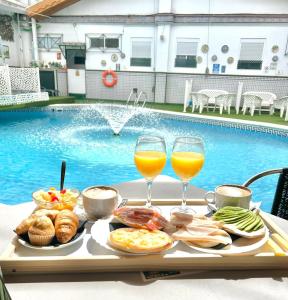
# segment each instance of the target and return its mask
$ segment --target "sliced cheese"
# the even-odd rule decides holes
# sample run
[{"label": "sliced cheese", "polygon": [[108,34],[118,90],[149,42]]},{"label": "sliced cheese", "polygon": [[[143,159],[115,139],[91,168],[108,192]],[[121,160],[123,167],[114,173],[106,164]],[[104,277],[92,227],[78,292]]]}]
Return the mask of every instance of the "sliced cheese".
[{"label": "sliced cheese", "polygon": [[286,256],[285,252],[281,249],[277,243],[271,238],[269,238],[269,240],[267,242],[268,247],[272,250],[273,253],[274,251],[275,256]]},{"label": "sliced cheese", "polygon": [[274,234],[271,234],[272,239],[284,250],[287,252],[288,252],[288,241],[286,241],[283,237],[276,233],[272,233]]}]

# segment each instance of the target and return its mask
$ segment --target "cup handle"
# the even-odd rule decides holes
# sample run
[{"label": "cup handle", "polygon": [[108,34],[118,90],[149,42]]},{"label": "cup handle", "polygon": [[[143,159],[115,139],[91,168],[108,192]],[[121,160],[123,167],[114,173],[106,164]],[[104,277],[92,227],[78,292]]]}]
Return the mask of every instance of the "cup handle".
[{"label": "cup handle", "polygon": [[[210,204],[215,204],[215,192],[211,191],[208,191],[205,195],[204,199]],[[208,199],[208,197],[209,195],[213,195],[213,199]]]}]

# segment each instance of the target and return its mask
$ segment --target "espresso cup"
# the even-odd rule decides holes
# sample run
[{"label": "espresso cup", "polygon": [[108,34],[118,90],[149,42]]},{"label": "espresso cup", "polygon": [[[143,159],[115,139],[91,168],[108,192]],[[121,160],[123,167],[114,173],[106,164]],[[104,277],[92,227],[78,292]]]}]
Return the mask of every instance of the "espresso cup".
[{"label": "espresso cup", "polygon": [[116,207],[118,203],[119,192],[115,189],[111,187],[107,186],[92,186],[87,188],[82,191],[83,206],[88,218],[93,219],[98,218],[96,219],[107,217],[111,215],[113,211]]},{"label": "espresso cup", "polygon": [[[236,206],[244,208],[249,209],[252,195],[252,191],[248,188],[240,185],[229,184],[225,184],[225,185],[216,186],[215,191],[210,191],[205,194],[205,199],[208,203],[213,205],[218,209],[227,206]],[[210,199],[210,196],[212,196],[212,199]]]}]

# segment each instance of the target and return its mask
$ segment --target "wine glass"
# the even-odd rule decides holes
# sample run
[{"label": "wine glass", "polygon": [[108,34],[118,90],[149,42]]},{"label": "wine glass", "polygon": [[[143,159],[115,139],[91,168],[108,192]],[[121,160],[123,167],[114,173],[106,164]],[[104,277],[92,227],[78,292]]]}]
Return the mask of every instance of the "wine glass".
[{"label": "wine glass", "polygon": [[175,139],[172,152],[171,161],[172,167],[177,176],[181,179],[182,183],[183,190],[182,197],[182,203],[180,207],[173,208],[171,212],[175,212],[196,213],[193,209],[186,206],[187,194],[187,188],[190,180],[198,174],[202,168],[204,164],[204,144],[202,138],[196,137],[179,137]]},{"label": "wine glass", "polygon": [[137,168],[140,174],[145,178],[147,185],[147,194],[146,207],[150,208],[152,207],[151,202],[151,193],[152,183],[156,176],[160,174],[164,167],[166,163],[166,147],[164,139],[162,137],[156,136],[144,135],[146,136],[141,136],[137,139],[134,156],[134,161]]}]

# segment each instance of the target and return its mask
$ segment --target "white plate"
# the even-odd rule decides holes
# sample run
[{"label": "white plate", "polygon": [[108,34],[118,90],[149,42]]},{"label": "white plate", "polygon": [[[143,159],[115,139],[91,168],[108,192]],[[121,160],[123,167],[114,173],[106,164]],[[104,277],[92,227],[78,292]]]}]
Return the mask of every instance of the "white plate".
[{"label": "white plate", "polygon": [[231,245],[229,245],[224,248],[217,250],[218,249],[200,247],[188,242],[184,242],[187,246],[195,250],[211,254],[217,254],[225,256],[238,255],[242,255],[251,253],[260,248],[266,243],[269,238],[269,231],[267,228],[264,236],[257,238],[249,239],[242,237],[238,238],[238,239],[233,241]]},{"label": "white plate", "polygon": [[65,244],[63,244],[56,246],[34,246],[27,242],[19,238],[18,237],[18,242],[22,245],[28,248],[39,250],[56,250],[61,249],[72,246],[73,245],[79,241],[82,240],[86,233],[86,228],[84,228],[83,232],[75,239]]},{"label": "white plate", "polygon": [[94,240],[100,245],[106,249],[112,251],[117,254],[122,255],[129,255],[135,256],[140,255],[161,254],[166,252],[175,247],[178,242],[176,241],[172,244],[171,248],[165,250],[160,252],[154,253],[137,253],[125,252],[114,248],[109,245],[108,242],[109,235],[110,233],[109,224],[113,218],[108,218],[110,219],[100,220],[96,221],[92,227],[91,228],[91,235]]}]

